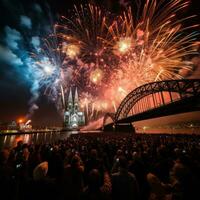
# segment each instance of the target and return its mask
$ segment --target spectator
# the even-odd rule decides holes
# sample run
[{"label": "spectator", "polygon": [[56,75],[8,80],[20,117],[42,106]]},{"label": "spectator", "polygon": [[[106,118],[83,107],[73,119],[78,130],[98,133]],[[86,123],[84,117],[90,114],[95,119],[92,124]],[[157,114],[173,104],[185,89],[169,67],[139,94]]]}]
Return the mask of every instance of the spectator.
[{"label": "spectator", "polygon": [[101,183],[101,179],[100,174],[98,169],[94,169],[90,171],[88,181],[88,185],[84,190],[82,197],[83,200],[107,200],[111,199],[111,184],[109,175],[105,171],[104,176],[104,182],[102,186]]},{"label": "spectator", "polygon": [[125,200],[123,199],[130,200],[137,200],[139,199],[139,195],[138,184],[134,174],[128,172],[128,164],[126,159],[124,156],[120,156],[122,157],[119,157],[119,172],[112,174],[112,198],[116,200]]},{"label": "spectator", "polygon": [[80,158],[78,155],[74,155],[72,158],[71,163],[69,166],[68,164],[64,170],[63,182],[62,187],[63,191],[62,191],[64,195],[64,199],[71,199],[76,200],[80,199],[80,196],[84,186],[83,179],[84,167],[80,164],[82,163]]}]

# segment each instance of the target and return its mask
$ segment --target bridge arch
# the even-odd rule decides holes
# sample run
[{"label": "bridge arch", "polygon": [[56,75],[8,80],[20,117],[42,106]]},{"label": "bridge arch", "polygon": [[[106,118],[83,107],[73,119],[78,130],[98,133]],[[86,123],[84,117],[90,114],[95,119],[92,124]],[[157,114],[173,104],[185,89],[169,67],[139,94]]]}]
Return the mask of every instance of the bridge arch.
[{"label": "bridge arch", "polygon": [[[141,86],[135,89],[128,94],[120,104],[114,117],[114,122],[116,123],[120,120],[127,117],[134,105],[135,105],[142,99],[151,95],[152,95],[152,99],[154,99],[156,94],[159,94],[161,99],[162,104],[161,106],[165,104],[166,99],[166,95],[163,94],[168,94],[169,99],[169,103],[186,98],[196,96],[200,96],[200,79],[184,79],[182,80],[170,80],[155,82],[149,83]],[[173,98],[175,93],[177,96],[176,100]],[[154,108],[158,107],[159,106],[154,103]]]},{"label": "bridge arch", "polygon": [[115,113],[107,113],[104,115],[103,122],[103,129],[105,125],[112,123],[114,123],[114,118],[115,120],[114,116],[115,118]]}]

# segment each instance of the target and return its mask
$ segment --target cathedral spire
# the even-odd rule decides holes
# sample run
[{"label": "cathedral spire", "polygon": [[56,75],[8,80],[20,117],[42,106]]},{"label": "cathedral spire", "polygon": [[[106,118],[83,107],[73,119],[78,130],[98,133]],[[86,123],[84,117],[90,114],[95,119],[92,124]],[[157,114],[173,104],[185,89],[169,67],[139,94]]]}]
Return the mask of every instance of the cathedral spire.
[{"label": "cathedral spire", "polygon": [[70,92],[69,93],[67,105],[69,105],[67,107],[69,112],[71,112],[73,108],[73,101],[71,88],[70,87]]},{"label": "cathedral spire", "polygon": [[84,113],[79,110],[79,106],[78,95],[77,87],[75,90],[75,94],[74,91],[72,96],[72,90],[70,87],[68,98],[67,106],[66,110],[64,114],[64,127],[71,129],[79,129],[79,126],[81,126],[85,124],[85,118]]},{"label": "cathedral spire", "polygon": [[74,103],[74,112],[78,112],[79,108],[78,96],[77,87],[75,90]]},{"label": "cathedral spire", "polygon": [[78,103],[78,97],[77,86],[75,90],[75,95],[74,102]]},{"label": "cathedral spire", "polygon": [[71,87],[70,90],[68,98],[68,104],[69,102],[72,103],[73,101],[72,94]]}]

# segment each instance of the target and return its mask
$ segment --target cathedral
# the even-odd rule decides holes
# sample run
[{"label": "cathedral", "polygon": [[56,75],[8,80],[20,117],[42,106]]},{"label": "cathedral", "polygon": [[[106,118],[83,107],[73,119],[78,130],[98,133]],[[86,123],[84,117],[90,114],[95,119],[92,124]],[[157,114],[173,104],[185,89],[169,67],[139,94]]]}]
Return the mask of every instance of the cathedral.
[{"label": "cathedral", "polygon": [[76,95],[72,95],[72,91],[70,87],[69,97],[68,95],[68,102],[67,100],[64,114],[64,128],[71,129],[76,129],[74,130],[81,128],[79,127],[85,125],[85,117],[84,112],[81,112],[79,108],[79,102],[77,89],[76,87],[75,94]]}]

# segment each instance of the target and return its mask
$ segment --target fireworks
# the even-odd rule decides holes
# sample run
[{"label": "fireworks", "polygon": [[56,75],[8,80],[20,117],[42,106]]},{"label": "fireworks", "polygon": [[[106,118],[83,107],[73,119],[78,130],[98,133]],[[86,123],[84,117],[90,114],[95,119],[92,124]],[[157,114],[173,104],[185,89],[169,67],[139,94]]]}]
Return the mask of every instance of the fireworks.
[{"label": "fireworks", "polygon": [[[184,31],[193,27],[182,27],[181,22],[189,18],[185,18],[180,20],[175,19],[177,12],[184,9],[189,3],[181,0],[169,1],[170,2],[161,1],[159,3],[155,0],[153,1],[147,1],[141,12],[141,18],[135,18],[131,8],[124,12],[122,16],[109,28],[112,35],[112,40],[108,41],[109,44],[113,42],[113,52],[118,58],[118,64],[117,69],[112,74],[108,89],[104,91],[108,96],[109,99],[113,101],[118,105],[124,97],[125,94],[127,94],[135,88],[143,84],[154,81],[169,79],[183,78],[182,69],[185,73],[191,71],[192,67],[192,63],[186,60],[189,55],[196,54],[193,47],[196,35],[195,33],[192,33],[185,35]],[[108,94],[113,94],[112,97]]]},{"label": "fireworks", "polygon": [[108,28],[109,18],[107,13],[102,11],[99,7],[91,4],[87,4],[89,5],[84,5],[74,6],[71,17],[62,16],[60,24],[56,24],[56,29],[58,33],[58,36],[62,38],[68,44],[72,44],[80,47],[81,51],[80,57],[86,62],[90,63],[92,61],[96,61],[95,57],[100,56],[107,50],[104,44],[104,39],[107,38],[109,33]]},{"label": "fireworks", "polygon": [[[147,0],[143,8],[137,8],[137,12],[133,12],[131,8],[126,9],[119,17],[102,10],[98,7],[90,4],[86,5],[75,6],[72,12],[72,17],[62,16],[60,22],[55,25],[57,45],[53,45],[47,39],[44,57],[35,63],[40,71],[44,74],[40,80],[48,82],[48,87],[54,88],[53,91],[59,95],[63,96],[70,86],[78,86],[81,93],[81,106],[87,110],[89,118],[97,118],[102,112],[114,112],[123,98],[131,91],[142,84],[158,80],[182,78],[183,72],[185,76],[191,69],[191,63],[187,60],[189,55],[195,54],[194,45],[196,34],[187,31],[195,26],[183,27],[182,22],[192,17],[176,20],[176,14],[185,9],[189,3],[182,0],[165,0],[157,2],[156,0],[151,1]],[[140,13],[139,18],[133,14]]]},{"label": "fireworks", "polygon": [[102,72],[103,71],[97,68],[96,70],[95,68],[95,70],[91,72],[90,76],[90,80],[95,84],[99,84],[101,81],[103,76]]},{"label": "fireworks", "polygon": [[115,47],[114,48],[116,51],[116,55],[117,53],[118,51],[118,54],[124,54],[128,52],[131,48],[132,44],[131,38],[119,38],[119,41],[117,42]]},{"label": "fireworks", "polygon": [[78,45],[72,44],[67,45],[66,43],[63,43],[62,48],[62,52],[66,54],[70,59],[74,59],[75,57],[79,55],[80,51],[80,49]]},{"label": "fireworks", "polygon": [[43,57],[45,58],[39,62],[34,63],[39,66],[39,67],[43,73],[44,78],[47,78],[53,75],[54,71],[56,70],[56,66],[52,65],[52,64],[47,57]]}]

